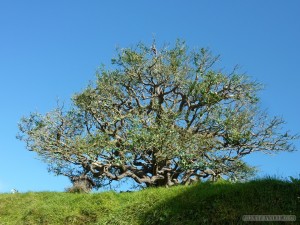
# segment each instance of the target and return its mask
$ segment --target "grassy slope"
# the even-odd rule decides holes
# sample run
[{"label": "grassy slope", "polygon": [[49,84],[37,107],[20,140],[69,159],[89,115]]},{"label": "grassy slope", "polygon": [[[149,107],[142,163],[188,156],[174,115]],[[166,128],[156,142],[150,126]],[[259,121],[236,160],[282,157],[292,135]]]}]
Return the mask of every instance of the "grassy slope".
[{"label": "grassy slope", "polygon": [[[273,179],[265,179],[243,183],[238,183],[234,184],[224,183],[204,183],[186,187],[181,186],[167,189],[166,188],[150,189],[132,193],[123,193],[119,194],[111,192],[91,194],[51,193],[53,192],[39,193],[11,194],[0,194],[0,224],[17,224],[104,224],[223,224],[256,224],[254,223],[243,223],[241,220],[242,215],[248,214],[281,215],[296,215],[300,220],[300,184],[281,181]],[[290,222],[290,224],[297,224],[297,222]]]}]

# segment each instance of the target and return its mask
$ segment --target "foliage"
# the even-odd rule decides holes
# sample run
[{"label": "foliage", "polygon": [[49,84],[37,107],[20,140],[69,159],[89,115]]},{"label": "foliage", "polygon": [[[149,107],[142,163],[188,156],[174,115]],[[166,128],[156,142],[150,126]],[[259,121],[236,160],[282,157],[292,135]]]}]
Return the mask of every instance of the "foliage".
[{"label": "foliage", "polygon": [[118,181],[129,177],[142,186],[171,186],[179,184],[187,184],[210,177],[213,181],[221,177],[227,177],[233,180],[244,179],[255,170],[243,161],[243,157],[253,152],[274,153],[280,151],[293,151],[294,147],[290,141],[298,137],[287,132],[281,132],[280,126],[285,122],[280,118],[269,118],[267,114],[259,109],[259,100],[256,93],[261,89],[261,85],[235,70],[228,74],[215,67],[218,57],[214,57],[207,49],[189,50],[184,42],[178,41],[173,48],[164,47],[158,50],[154,44],[150,47],[140,43],[134,48],[120,49],[116,58],[112,60],[113,67],[110,71],[102,68],[98,71],[96,83],[90,85],[83,91],[73,96],[73,108],[66,110],[60,106],[45,115],[34,113],[22,119],[19,126],[20,130],[19,138],[26,142],[28,149],[37,153],[41,159],[48,163],[50,171],[70,177],[85,176],[92,180],[95,188],[107,184],[114,180]]},{"label": "foliage", "polygon": [[[86,194],[54,193],[36,193],[0,194],[0,224],[69,224],[67,225],[76,224],[121,224],[125,225],[148,224],[210,224],[245,224],[242,220],[242,215],[296,215],[298,219],[300,215],[299,199],[300,195],[300,185],[294,183],[272,179],[264,179],[243,183],[215,182],[216,183],[205,182],[193,185],[187,187],[183,186],[168,188],[150,188],[142,191],[118,194],[113,192]],[[292,222],[289,224],[294,224],[297,222]]]}]

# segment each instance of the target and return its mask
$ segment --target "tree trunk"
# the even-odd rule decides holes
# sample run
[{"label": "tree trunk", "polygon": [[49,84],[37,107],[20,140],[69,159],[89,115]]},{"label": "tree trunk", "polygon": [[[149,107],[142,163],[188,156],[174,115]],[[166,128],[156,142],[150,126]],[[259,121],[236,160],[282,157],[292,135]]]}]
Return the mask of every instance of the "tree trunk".
[{"label": "tree trunk", "polygon": [[75,177],[74,176],[71,180],[73,184],[73,187],[71,188],[78,189],[78,191],[87,192],[87,193],[91,191],[95,185],[93,181],[88,177],[85,175],[80,175],[82,176]]}]

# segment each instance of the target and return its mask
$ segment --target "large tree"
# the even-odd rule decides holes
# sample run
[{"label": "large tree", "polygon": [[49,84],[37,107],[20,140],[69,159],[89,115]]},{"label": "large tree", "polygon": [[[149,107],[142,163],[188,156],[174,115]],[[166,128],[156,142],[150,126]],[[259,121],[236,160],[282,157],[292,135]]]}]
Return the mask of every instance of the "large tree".
[{"label": "large tree", "polygon": [[174,47],[163,47],[157,50],[154,44],[149,47],[140,43],[134,48],[118,49],[116,58],[112,60],[112,67],[109,71],[103,67],[97,74],[97,81],[80,93],[74,95],[72,108],[66,110],[60,106],[45,115],[34,113],[22,119],[19,126],[21,132],[19,138],[26,142],[28,149],[37,153],[39,157],[49,164],[49,170],[58,174],[67,176],[72,180],[85,179],[94,187],[98,187],[107,181],[118,181],[124,178],[131,178],[138,184],[146,187],[159,186],[171,186],[179,184],[186,184],[210,177],[214,179],[221,177],[236,179],[242,179],[254,170],[242,160],[247,155],[254,152],[274,153],[280,151],[292,151],[296,149],[290,141],[298,137],[280,129],[284,121],[277,117],[271,118],[259,108],[257,93],[261,88],[260,84],[235,70],[229,73],[215,67],[219,57],[212,56],[208,49],[188,50],[184,42],[178,41]]}]

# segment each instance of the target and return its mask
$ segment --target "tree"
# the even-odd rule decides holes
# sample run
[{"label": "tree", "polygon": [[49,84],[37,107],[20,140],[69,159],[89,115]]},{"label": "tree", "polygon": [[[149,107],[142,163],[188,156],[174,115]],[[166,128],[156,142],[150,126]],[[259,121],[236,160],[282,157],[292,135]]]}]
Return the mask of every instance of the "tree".
[{"label": "tree", "polygon": [[97,81],[89,86],[83,91],[74,95],[72,108],[67,110],[60,106],[45,115],[34,113],[22,119],[19,125],[20,133],[18,138],[26,142],[28,149],[37,153],[39,157],[49,165],[49,170],[59,175],[64,175],[73,180],[77,177],[84,177],[88,184],[98,188],[108,182],[131,178],[138,184],[146,187],[169,186],[180,184],[187,184],[206,178],[216,179],[222,177],[234,179],[243,179],[253,172],[254,168],[246,164],[242,158],[253,152],[274,153],[280,151],[294,151],[295,147],[290,141],[299,137],[288,132],[281,132],[281,126],[284,122],[280,117],[270,118],[265,111],[260,110],[257,94],[261,89],[261,84],[251,80],[247,75],[239,74],[235,69],[229,74],[215,67],[219,57],[214,57],[207,49],[189,50],[183,41],[178,41],[173,48],[165,47],[158,50],[154,44],[150,47],[140,43],[134,48],[119,49],[117,57],[112,60],[112,69],[108,70],[103,67],[97,73]]}]

